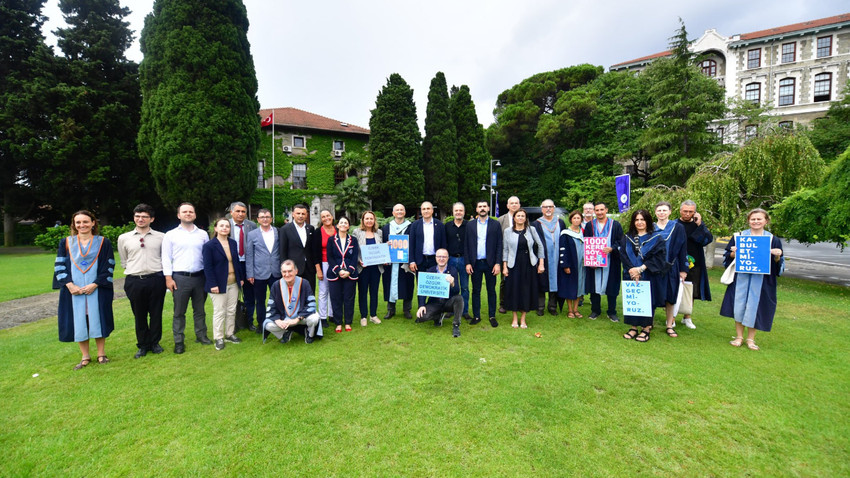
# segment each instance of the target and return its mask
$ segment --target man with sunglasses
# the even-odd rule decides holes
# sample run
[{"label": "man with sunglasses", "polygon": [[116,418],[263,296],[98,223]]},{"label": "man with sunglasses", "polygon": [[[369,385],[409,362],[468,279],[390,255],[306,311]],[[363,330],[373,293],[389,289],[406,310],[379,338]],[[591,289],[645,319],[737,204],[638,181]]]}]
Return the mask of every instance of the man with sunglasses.
[{"label": "man with sunglasses", "polygon": [[166,288],[165,280],[162,270],[161,251],[164,234],[149,227],[155,218],[154,208],[143,203],[134,208],[134,217],[135,229],[120,235],[118,239],[118,249],[121,265],[125,270],[125,278],[124,289],[130,302],[134,316],[138,350],[134,357],[137,359],[145,356],[149,352],[160,354],[163,350],[159,343],[162,335],[162,318],[164,299]]}]

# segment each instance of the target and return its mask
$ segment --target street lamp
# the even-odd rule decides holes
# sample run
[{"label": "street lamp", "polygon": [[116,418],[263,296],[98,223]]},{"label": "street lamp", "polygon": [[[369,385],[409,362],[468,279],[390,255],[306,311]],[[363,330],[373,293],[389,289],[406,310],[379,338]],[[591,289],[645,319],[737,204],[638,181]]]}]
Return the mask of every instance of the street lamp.
[{"label": "street lamp", "polygon": [[496,183],[493,176],[493,167],[501,167],[500,159],[493,159],[489,161],[489,168],[490,170],[489,175],[490,181],[489,185],[482,185],[481,191],[485,191],[488,186],[490,190],[490,209],[492,214],[493,208],[493,194],[495,189]]}]

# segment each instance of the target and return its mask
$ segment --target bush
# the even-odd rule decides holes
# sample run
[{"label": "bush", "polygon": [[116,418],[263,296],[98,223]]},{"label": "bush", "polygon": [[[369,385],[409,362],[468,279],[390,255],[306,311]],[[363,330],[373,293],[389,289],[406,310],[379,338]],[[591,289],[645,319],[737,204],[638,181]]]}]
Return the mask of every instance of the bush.
[{"label": "bush", "polygon": [[[35,237],[34,244],[48,251],[53,252],[57,250],[59,243],[61,239],[70,235],[70,226],[66,225],[49,228],[46,232]],[[132,222],[122,226],[117,226],[105,225],[100,227],[100,235],[107,237],[115,248],[117,245],[118,237],[125,232],[132,230],[135,226]]]}]

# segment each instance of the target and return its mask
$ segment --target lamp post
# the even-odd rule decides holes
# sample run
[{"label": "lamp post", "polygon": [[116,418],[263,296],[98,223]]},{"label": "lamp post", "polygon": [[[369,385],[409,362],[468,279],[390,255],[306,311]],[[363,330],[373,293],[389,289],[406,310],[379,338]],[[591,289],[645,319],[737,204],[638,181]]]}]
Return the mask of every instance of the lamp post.
[{"label": "lamp post", "polygon": [[[489,161],[489,177],[490,185],[489,183],[490,195],[490,205],[491,214],[493,210],[493,195],[496,185],[496,181],[494,181],[493,174],[494,162],[496,167],[502,167],[499,159],[493,159]],[[482,186],[482,190],[484,190],[484,186]]]}]

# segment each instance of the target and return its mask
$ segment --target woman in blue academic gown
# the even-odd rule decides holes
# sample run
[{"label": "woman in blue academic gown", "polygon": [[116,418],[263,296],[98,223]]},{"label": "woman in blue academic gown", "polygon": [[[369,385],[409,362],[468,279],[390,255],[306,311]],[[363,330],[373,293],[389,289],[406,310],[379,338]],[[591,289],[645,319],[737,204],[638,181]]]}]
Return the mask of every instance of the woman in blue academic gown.
[{"label": "woman in blue academic gown", "polygon": [[580,211],[576,210],[569,213],[568,220],[570,226],[561,231],[559,242],[558,287],[558,299],[566,300],[568,307],[568,318],[579,318],[583,317],[577,310],[579,297],[583,296],[585,292],[584,245],[584,237],[581,227],[582,215]]},{"label": "woman in blue academic gown", "polygon": [[666,259],[670,266],[665,279],[663,289],[665,300],[666,322],[666,332],[669,336],[674,338],[678,336],[673,327],[675,317],[673,313],[678,296],[680,287],[687,275],[688,268],[687,251],[687,238],[684,226],[677,221],[668,221],[672,208],[669,202],[663,201],[657,204],[655,210],[657,220],[655,224],[655,228],[665,241],[667,254]]},{"label": "woman in blue academic gown", "polygon": [[[756,330],[768,332],[771,330],[776,308],[777,298],[776,293],[777,277],[784,271],[784,258],[781,240],[764,229],[769,222],[769,216],[764,209],[753,209],[747,216],[750,228],[737,234],[741,236],[771,236],[771,259],[770,275],[737,272],[732,283],[727,287],[721,307],[720,315],[735,319],[736,335],[730,344],[739,348],[744,341],[744,329],[748,328],[746,341],[748,349],[760,350],[754,341]],[[727,245],[724,257],[724,267],[728,267],[734,261],[736,250],[734,238]]]},{"label": "woman in blue academic gown", "polygon": [[71,223],[71,235],[60,242],[54,268],[53,289],[60,289],[58,316],[59,340],[63,342],[77,342],[82,355],[81,361],[73,368],[77,371],[91,363],[89,340],[94,337],[97,347],[97,362],[104,365],[110,361],[105,352],[105,339],[114,329],[112,305],[113,297],[113,276],[115,263],[112,245],[108,239],[99,235],[99,226],[93,213],[84,210],[73,213]]},{"label": "woman in blue academic gown", "polygon": [[640,342],[649,342],[655,308],[664,306],[664,290],[666,274],[669,266],[666,260],[666,244],[662,236],[655,230],[650,213],[645,210],[638,210],[632,216],[629,228],[619,246],[623,269],[623,280],[630,281],[646,281],[650,282],[651,300],[651,311],[649,317],[636,316],[624,314],[624,322],[632,327],[622,336],[626,339],[634,339]]},{"label": "woman in blue academic gown", "polygon": [[337,234],[328,241],[327,254],[328,261],[327,276],[329,283],[329,291],[333,312],[333,316],[336,327],[335,332],[340,333],[344,322],[345,331],[352,331],[351,326],[353,322],[355,290],[358,277],[359,246],[357,240],[352,236],[348,234],[350,223],[348,217],[341,217],[337,223]]}]

